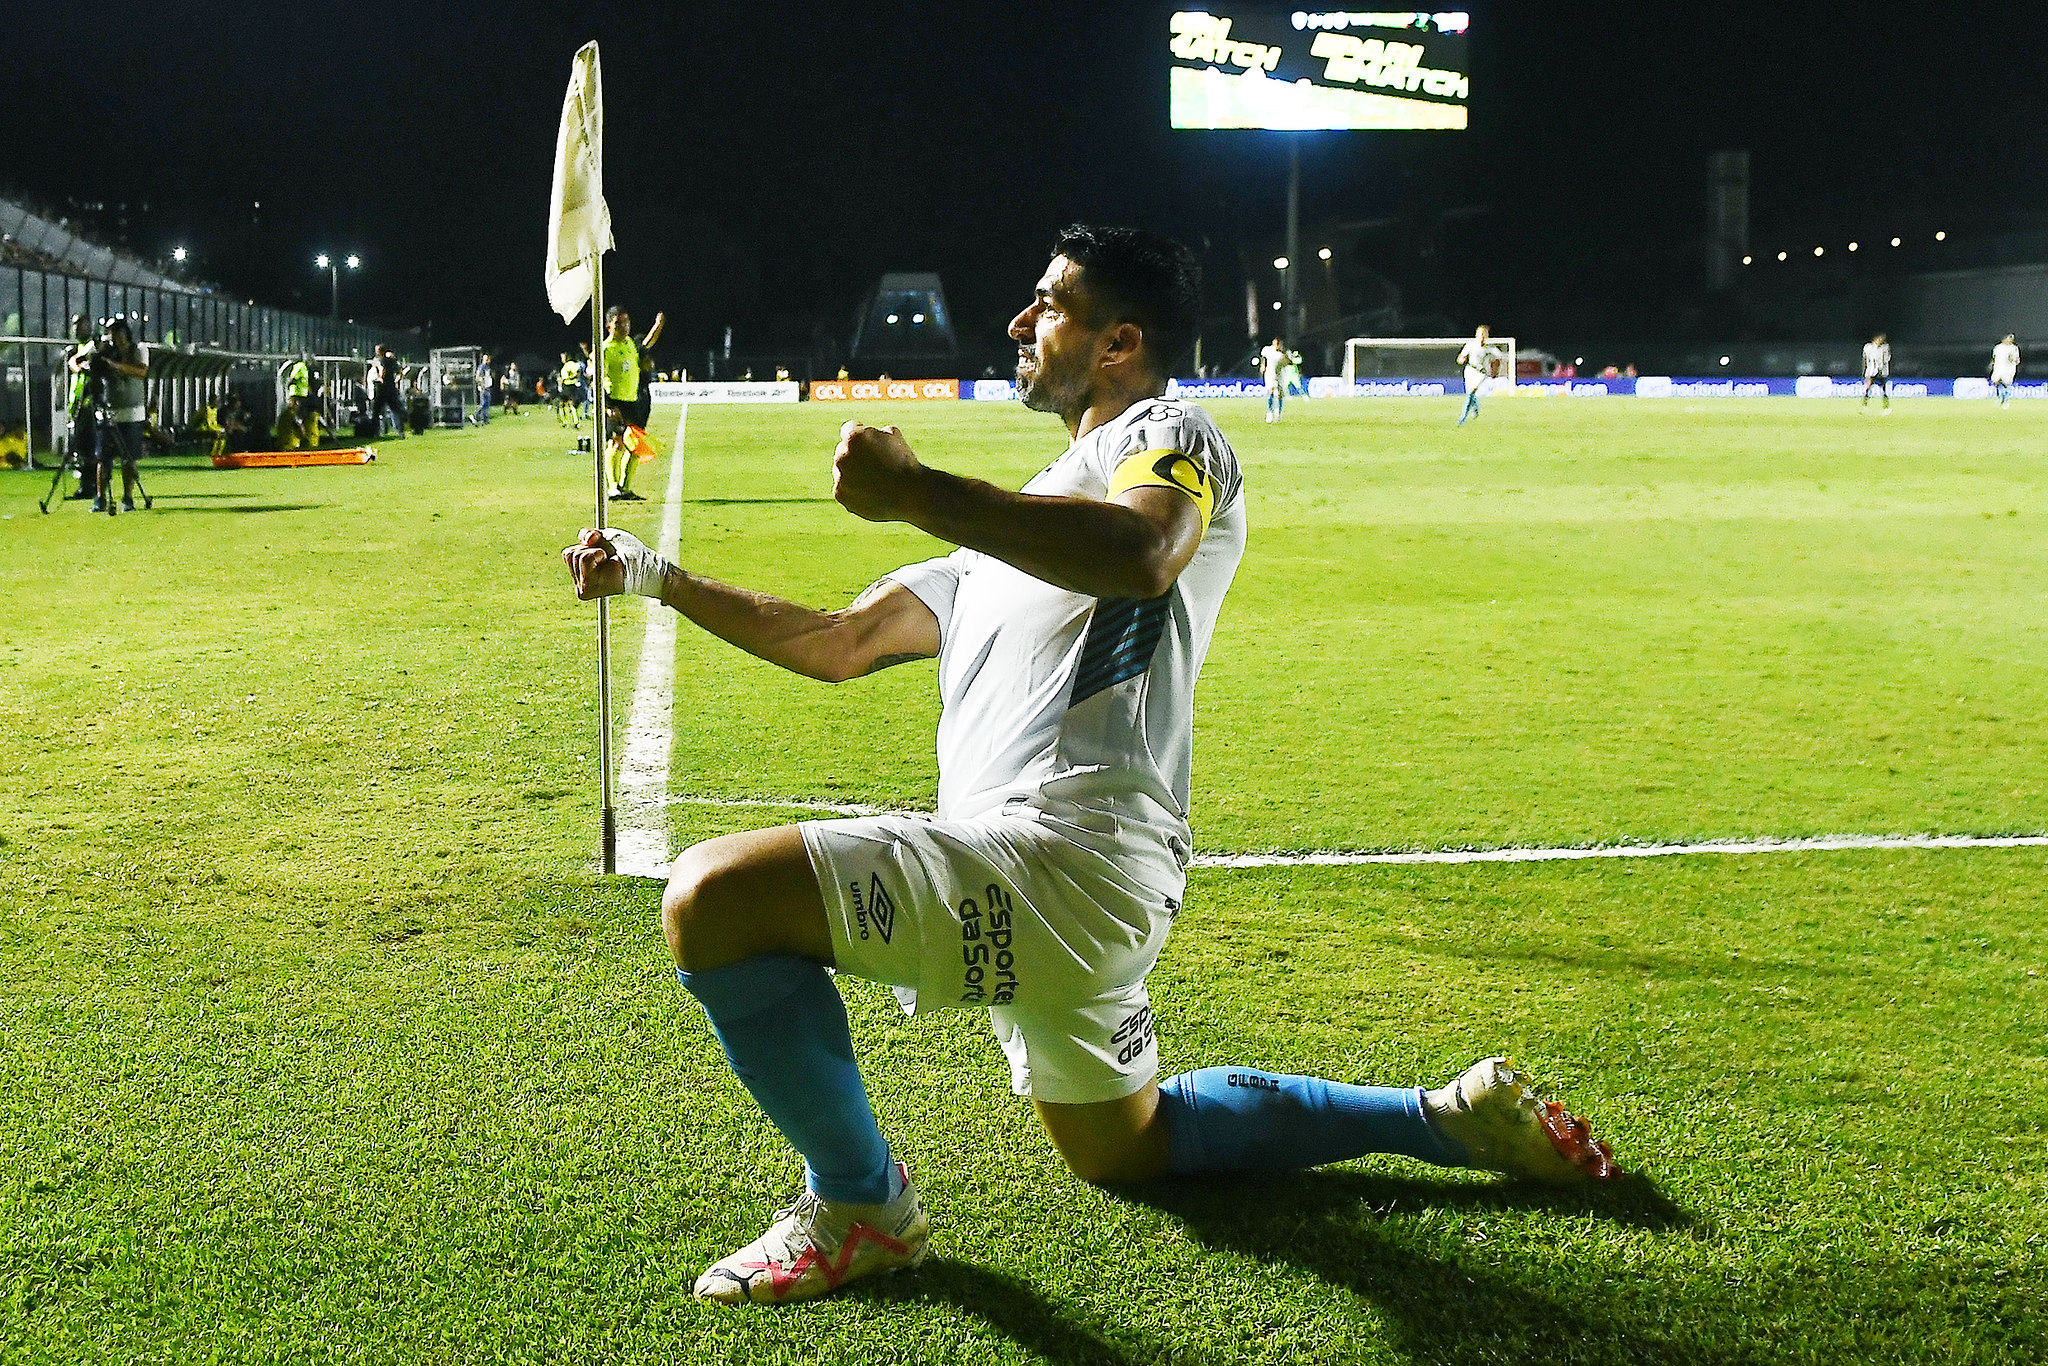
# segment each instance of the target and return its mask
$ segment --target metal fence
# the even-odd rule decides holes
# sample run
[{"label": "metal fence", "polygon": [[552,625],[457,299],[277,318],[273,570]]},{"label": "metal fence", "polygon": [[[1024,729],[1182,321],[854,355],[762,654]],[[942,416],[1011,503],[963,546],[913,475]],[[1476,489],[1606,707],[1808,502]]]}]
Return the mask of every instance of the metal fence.
[{"label": "metal fence", "polygon": [[[389,346],[405,360],[425,359],[428,339],[422,332],[375,328],[245,303],[222,296],[89,279],[26,267],[0,266],[0,430],[27,430],[32,451],[49,451],[63,421],[63,351],[72,315],[97,320],[120,312],[129,318],[135,340],[166,352],[201,352],[234,357],[272,369],[281,358],[305,354],[341,359],[367,356],[378,346]],[[197,390],[181,381],[166,381],[162,391],[152,382],[152,399],[166,408],[164,421],[184,421],[198,401]]]}]

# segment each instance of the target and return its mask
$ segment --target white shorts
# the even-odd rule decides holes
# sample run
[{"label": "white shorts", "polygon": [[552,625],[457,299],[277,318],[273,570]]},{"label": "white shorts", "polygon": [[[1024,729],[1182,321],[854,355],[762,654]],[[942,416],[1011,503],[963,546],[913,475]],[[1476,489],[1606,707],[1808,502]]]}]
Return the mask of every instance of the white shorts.
[{"label": "white shorts", "polygon": [[1468,371],[1464,376],[1465,389],[1468,394],[1476,392],[1482,397],[1489,396],[1492,385],[1490,376],[1478,375]]},{"label": "white shorts", "polygon": [[1011,1066],[1013,1091],[1050,1103],[1077,1104],[1117,1099],[1137,1092],[1157,1075],[1157,1050],[1145,981],[1179,909],[1185,872],[1161,841],[1134,822],[1062,803],[1013,803],[999,811],[956,822],[904,815],[808,822],[799,826],[826,905],[837,966],[845,973],[891,985],[911,1012],[958,1006],[985,1007]]}]

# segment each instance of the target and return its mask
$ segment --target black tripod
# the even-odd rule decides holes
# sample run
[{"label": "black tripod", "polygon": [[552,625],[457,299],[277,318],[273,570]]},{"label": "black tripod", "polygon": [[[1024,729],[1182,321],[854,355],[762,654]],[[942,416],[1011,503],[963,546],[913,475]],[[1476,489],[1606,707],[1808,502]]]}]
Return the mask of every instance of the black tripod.
[{"label": "black tripod", "polygon": [[[52,502],[57,500],[60,489],[67,474],[77,474],[82,480],[86,472],[80,460],[75,442],[67,442],[65,457],[60,462],[47,495],[39,502],[39,509],[44,514],[48,514]],[[96,451],[91,458],[96,461]]]},{"label": "black tripod", "polygon": [[[103,414],[98,429],[98,439],[103,442],[110,438],[122,447],[123,459],[118,463],[125,484],[132,484],[135,493],[141,495],[143,510],[153,509],[153,499],[142,482],[137,464],[138,451],[130,449],[119,425],[108,423]],[[83,474],[75,444],[69,447],[47,494],[38,504],[42,514],[48,514],[50,503],[55,500],[66,473],[76,470]],[[104,469],[97,470],[96,477],[99,498],[110,516],[117,508],[111,488],[117,462],[109,461]],[[93,457],[97,466],[97,451]]]}]

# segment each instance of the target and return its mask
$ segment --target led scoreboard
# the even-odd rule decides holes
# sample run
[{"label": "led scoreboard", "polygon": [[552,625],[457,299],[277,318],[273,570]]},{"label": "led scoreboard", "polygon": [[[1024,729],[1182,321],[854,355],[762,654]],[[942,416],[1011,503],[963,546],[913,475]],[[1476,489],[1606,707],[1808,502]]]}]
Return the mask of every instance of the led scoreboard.
[{"label": "led scoreboard", "polygon": [[1173,129],[1257,129],[1462,130],[1468,126],[1469,94],[1467,51],[1469,16],[1466,12],[1277,12],[1246,3],[1177,12],[1171,16],[1170,116]]}]

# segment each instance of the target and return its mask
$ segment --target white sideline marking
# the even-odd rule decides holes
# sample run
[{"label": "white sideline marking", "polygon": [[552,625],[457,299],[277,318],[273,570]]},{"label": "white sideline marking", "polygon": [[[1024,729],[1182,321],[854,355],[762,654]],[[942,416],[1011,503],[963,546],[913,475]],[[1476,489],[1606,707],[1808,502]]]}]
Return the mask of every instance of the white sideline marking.
[{"label": "white sideline marking", "polygon": [[[666,805],[673,718],[672,687],[676,633],[675,615],[654,599],[642,598],[646,626],[618,776],[619,804],[617,842],[617,870],[620,874],[665,880],[669,858]],[[688,406],[683,404],[674,438],[657,551],[672,562],[679,559],[685,434]]]},{"label": "white sideline marking", "polygon": [[1375,852],[1287,852],[1256,854],[1196,854],[1192,866],[1229,869],[1306,866],[1348,866],[1374,864],[1453,864],[1546,862],[1607,858],[1638,858],[1709,854],[1740,855],[1847,850],[1997,848],[2048,846],[2048,835],[1974,837],[1921,835],[1917,836],[1835,836],[1694,843],[1581,847]]}]

